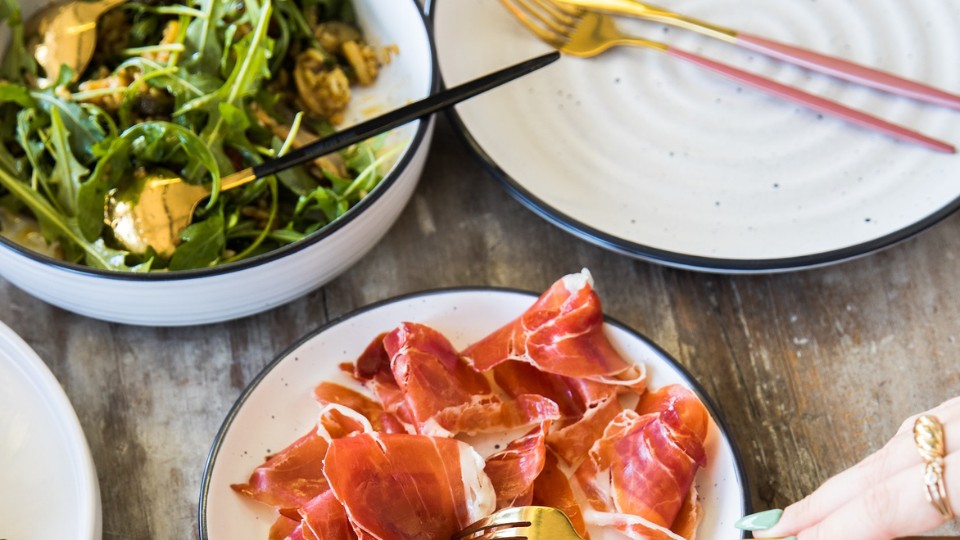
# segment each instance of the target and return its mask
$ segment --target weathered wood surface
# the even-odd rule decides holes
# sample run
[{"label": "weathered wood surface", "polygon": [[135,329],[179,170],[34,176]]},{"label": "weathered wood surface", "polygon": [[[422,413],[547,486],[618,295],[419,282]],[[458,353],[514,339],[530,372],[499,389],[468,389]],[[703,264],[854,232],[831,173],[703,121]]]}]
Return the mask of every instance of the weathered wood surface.
[{"label": "weathered wood surface", "polygon": [[206,454],[224,416],[242,389],[261,368],[304,333],[355,308],[399,294],[446,286],[491,285],[541,291],[558,277],[586,266],[593,271],[607,313],[644,333],[690,369],[718,405],[742,453],[757,508],[783,507],[882,445],[906,417],[960,394],[960,266],[960,216],[955,216],[917,237],[882,253],[829,268],[779,275],[730,277],[679,271],[629,259],[590,245],[550,225],[514,201],[478,164],[442,118],[426,172],[411,204],[384,240],[354,268],[321,290],[269,312],[229,323],[182,329],[156,329],[109,324],[68,313],[38,301],[0,279],[0,318],[34,347],[64,385],[85,429],[100,477],[105,539],[183,539],[196,537],[198,490]]}]

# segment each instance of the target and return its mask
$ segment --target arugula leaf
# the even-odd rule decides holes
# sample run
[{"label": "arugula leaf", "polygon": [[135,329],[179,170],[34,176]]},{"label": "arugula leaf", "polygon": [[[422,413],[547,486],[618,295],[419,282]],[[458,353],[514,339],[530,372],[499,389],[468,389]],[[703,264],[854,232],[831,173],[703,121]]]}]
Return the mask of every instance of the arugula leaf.
[{"label": "arugula leaf", "polygon": [[48,125],[48,118],[40,116],[35,109],[22,109],[17,116],[16,141],[23,150],[32,167],[35,181],[46,185],[46,176],[40,164],[46,149],[40,131]]},{"label": "arugula leaf", "polygon": [[10,42],[0,65],[0,73],[5,79],[13,81],[23,81],[23,74],[37,75],[38,67],[35,59],[26,49],[24,37],[24,30],[20,7],[17,0],[0,0],[0,21],[6,22],[11,34]]},{"label": "arugula leaf", "polygon": [[304,7],[305,9],[312,4],[316,6],[322,10],[321,19],[335,19],[352,24],[356,23],[357,18],[351,1],[347,0],[304,0]]},{"label": "arugula leaf", "polygon": [[[277,0],[277,11],[281,16],[277,18],[282,21],[281,26],[289,26],[288,31],[298,38],[307,40],[310,47],[318,50],[324,54],[328,54],[320,44],[301,9],[294,0]],[[308,2],[304,2],[304,7],[307,8]],[[286,51],[286,46],[282,50]]]},{"label": "arugula leaf", "polygon": [[[92,105],[81,106],[77,103],[63,100],[55,92],[55,86],[41,91],[31,91],[30,95],[47,115],[52,115],[52,111],[57,110],[67,131],[71,134],[70,145],[73,153],[83,164],[90,164],[94,159],[93,148],[106,138],[107,134],[98,121],[99,113],[95,114],[90,111],[98,109]],[[69,69],[61,69],[60,81],[69,81],[72,75]]]},{"label": "arugula leaf", "polygon": [[100,158],[93,172],[87,180],[81,184],[78,195],[78,226],[82,235],[89,241],[94,241],[102,234],[105,223],[103,218],[105,201],[110,190],[120,185],[129,172],[130,164],[130,156],[132,145],[129,139],[119,137],[112,140],[107,150]]},{"label": "arugula leaf", "polygon": [[182,231],[181,236],[183,242],[178,246],[170,260],[168,270],[178,270],[207,267],[217,262],[226,246],[222,205],[218,205],[216,211],[210,213],[207,219],[192,224]]},{"label": "arugula leaf", "polygon": [[56,188],[56,194],[59,205],[70,218],[78,215],[78,194],[83,177],[87,176],[90,171],[77,161],[68,144],[69,134],[66,130],[58,109],[52,109],[51,114],[50,140],[54,151],[55,166],[49,177],[49,183]]},{"label": "arugula leaf", "polygon": [[[17,118],[22,111],[34,109],[35,104],[25,87],[7,83],[0,82],[0,114],[2,118],[0,128],[0,137],[5,142],[15,142],[17,133]],[[5,144],[0,144],[0,166],[4,167],[11,175],[20,176],[23,172],[24,165],[22,159],[15,158]]]},{"label": "arugula leaf", "polygon": [[30,95],[29,91],[26,87],[6,82],[0,82],[0,103],[14,103],[19,105],[24,108],[33,108],[37,105]]},{"label": "arugula leaf", "polygon": [[195,19],[188,27],[185,42],[185,65],[195,72],[219,73],[218,64],[222,54],[222,46],[216,38],[215,24],[222,20],[229,3],[227,0],[199,0],[198,4],[203,16]]},{"label": "arugula leaf", "polygon": [[138,160],[163,166],[170,168],[171,164],[181,164],[184,171],[197,170],[194,175],[185,174],[184,179],[192,183],[200,183],[204,180],[202,171],[206,171],[212,178],[219,179],[221,172],[219,165],[204,141],[194,133],[185,127],[168,122],[156,121],[138,124],[125,130],[119,137],[130,142],[132,146],[131,152]]},{"label": "arugula leaf", "polygon": [[145,273],[150,271],[152,264],[152,259],[148,259],[143,263],[133,266],[127,266],[125,262],[128,252],[121,250],[111,248],[107,246],[102,238],[86,246],[86,263],[92,266],[104,263],[108,264],[104,268],[114,270],[122,270],[130,272]]},{"label": "arugula leaf", "polygon": [[20,176],[22,172],[21,160],[14,158],[5,145],[0,144],[0,167],[4,168],[9,173],[16,176]]}]

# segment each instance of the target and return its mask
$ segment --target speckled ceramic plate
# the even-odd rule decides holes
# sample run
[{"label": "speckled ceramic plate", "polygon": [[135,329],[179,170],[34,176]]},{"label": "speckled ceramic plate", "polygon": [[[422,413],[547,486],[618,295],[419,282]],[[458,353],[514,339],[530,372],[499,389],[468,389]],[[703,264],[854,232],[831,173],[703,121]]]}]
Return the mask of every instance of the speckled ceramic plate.
[{"label": "speckled ceramic plate", "polygon": [[[955,210],[960,202],[960,156],[940,154],[893,140],[795,106],[648,49],[619,48],[592,59],[564,58],[560,63],[456,107],[455,116],[472,146],[512,193],[533,210],[576,235],[616,251],[668,265],[723,272],[777,271],[823,265],[870,253],[923,230]],[[841,56],[960,93],[960,4],[951,0],[832,0],[824,3],[805,0],[659,0],[662,6],[741,30]],[[644,22],[623,20],[623,29],[719,60],[848,105],[955,144],[960,144],[960,112],[924,105],[789,66],[692,33]],[[453,85],[490,70],[548,50],[493,0],[433,0],[431,10],[440,70],[446,84]]]},{"label": "speckled ceramic plate", "polygon": [[48,539],[77,540],[101,540],[101,511],[98,480],[88,446],[75,412],[61,386],[43,362],[29,346],[4,324],[0,322],[0,538],[9,540]]},{"label": "speckled ceramic plate", "polygon": [[[199,528],[201,539],[265,540],[276,515],[272,509],[249,500],[233,491],[229,484],[245,482],[254,468],[262,463],[264,455],[281,450],[316,424],[317,407],[313,399],[313,387],[324,380],[351,385],[349,378],[339,370],[338,363],[355,360],[374,337],[397,326],[402,321],[420,322],[439,329],[458,349],[476,341],[520,314],[537,299],[533,294],[499,289],[453,289],[406,296],[364,308],[331,323],[306,337],[266,367],[245,390],[226,418],[209,454],[201,489]],[[714,420],[707,439],[708,467],[697,475],[697,484],[706,512],[697,538],[712,539],[741,537],[732,524],[749,510],[749,488],[738,456],[714,408],[691,376],[662,350],[642,336],[618,322],[607,319],[606,331],[616,347],[628,358],[647,365],[651,388],[677,383],[693,388],[704,400]]]}]

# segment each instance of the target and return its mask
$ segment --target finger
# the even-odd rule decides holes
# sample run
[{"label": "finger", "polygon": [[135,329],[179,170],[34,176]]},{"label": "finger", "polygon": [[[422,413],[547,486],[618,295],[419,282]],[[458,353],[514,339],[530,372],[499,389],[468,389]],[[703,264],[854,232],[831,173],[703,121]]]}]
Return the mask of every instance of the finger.
[{"label": "finger", "polygon": [[[757,538],[768,536],[797,536],[798,540],[889,540],[895,537],[916,534],[932,530],[946,521],[927,499],[923,478],[924,466],[917,465],[873,485],[845,504],[835,508],[816,523],[809,526],[797,528],[788,526],[782,521],[770,530],[754,533]],[[944,469],[947,495],[960,493],[960,454],[955,453],[946,459]],[[957,512],[957,504],[951,500],[953,511]]]},{"label": "finger", "polygon": [[[820,522],[824,517],[868,490],[880,481],[890,478],[911,467],[916,467],[922,463],[913,438],[912,427],[918,414],[909,420],[910,430],[900,432],[880,450],[849,469],[831,478],[812,494],[787,508],[776,527],[764,532],[762,536],[776,536],[782,530],[801,530]],[[934,414],[944,423],[947,452],[960,454],[960,399],[953,399],[924,414]]]},{"label": "finger", "polygon": [[907,433],[913,434],[913,424],[920,417],[926,414],[931,414],[937,417],[945,424],[960,419],[960,395],[942,403],[926,412],[916,414],[904,420],[896,434]]},{"label": "finger", "polygon": [[[814,526],[801,530],[785,531],[781,533],[796,535],[799,540],[889,540],[895,537],[919,534],[933,529],[944,523],[945,519],[926,498],[926,493],[922,478],[924,467],[919,465],[901,472],[889,479],[874,486],[827,516]],[[945,469],[947,494],[960,494],[960,454],[955,453],[946,460]],[[955,513],[958,509],[955,501],[952,506]]]}]

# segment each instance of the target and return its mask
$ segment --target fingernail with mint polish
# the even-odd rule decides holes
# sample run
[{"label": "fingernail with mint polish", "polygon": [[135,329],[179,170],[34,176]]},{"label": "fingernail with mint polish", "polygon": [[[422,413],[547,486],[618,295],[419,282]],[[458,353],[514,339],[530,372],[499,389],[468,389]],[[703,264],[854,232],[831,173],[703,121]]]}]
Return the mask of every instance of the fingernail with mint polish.
[{"label": "fingernail with mint polish", "polygon": [[783,514],[783,510],[779,509],[771,509],[746,516],[737,521],[734,525],[737,529],[752,531],[766,530],[771,528],[777,524]]}]

